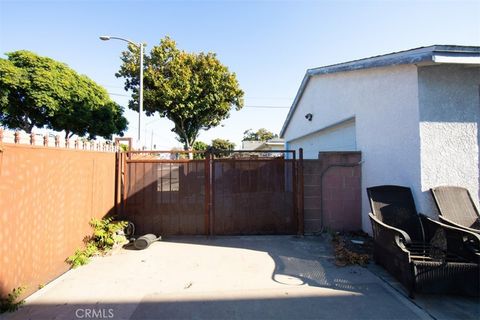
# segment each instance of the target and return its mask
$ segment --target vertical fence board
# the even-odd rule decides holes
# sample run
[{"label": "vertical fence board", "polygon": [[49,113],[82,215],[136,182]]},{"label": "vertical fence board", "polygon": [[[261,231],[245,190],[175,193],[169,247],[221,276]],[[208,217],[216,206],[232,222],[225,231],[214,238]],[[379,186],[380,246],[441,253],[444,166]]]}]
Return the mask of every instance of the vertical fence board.
[{"label": "vertical fence board", "polygon": [[[297,232],[298,220],[298,213],[296,209],[296,172],[295,160],[288,160],[281,158],[236,158],[217,159],[206,154],[204,160],[169,160],[165,158],[152,158],[156,156],[135,158],[136,153],[132,152],[126,162],[129,169],[126,208],[127,215],[131,215],[134,222],[138,222],[138,233],[147,233],[151,232],[162,235],[229,234],[293,234]],[[138,176],[150,176],[150,181]],[[152,169],[156,175],[155,183],[153,180]]]}]

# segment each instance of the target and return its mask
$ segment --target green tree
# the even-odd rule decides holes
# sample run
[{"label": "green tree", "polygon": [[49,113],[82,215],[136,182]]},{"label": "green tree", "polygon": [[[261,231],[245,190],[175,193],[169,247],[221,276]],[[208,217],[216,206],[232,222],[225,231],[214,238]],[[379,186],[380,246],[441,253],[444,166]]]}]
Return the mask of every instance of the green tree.
[{"label": "green tree", "polygon": [[[174,40],[166,36],[158,46],[154,46],[149,54],[145,55],[144,72],[144,109],[147,115],[151,116],[158,112],[160,117],[166,117],[174,123],[173,131],[186,150],[190,150],[199,135],[200,130],[207,130],[220,124],[223,119],[228,118],[232,107],[239,111],[243,105],[243,92],[240,88],[235,73],[230,72],[227,67],[221,64],[214,53],[191,53],[178,49]],[[129,103],[130,108],[138,111],[139,67],[139,49],[134,46],[130,45],[129,50],[123,53],[122,58],[123,63],[116,76],[125,78],[125,89],[133,91],[132,99]]]},{"label": "green tree", "polygon": [[251,129],[245,131],[244,134],[242,141],[266,141],[270,140],[274,138],[278,138],[278,135],[273,133],[268,130],[264,128],[260,128],[255,132]]},{"label": "green tree", "polygon": [[122,114],[124,109],[110,99],[106,90],[84,75],[80,75],[66,65],[49,58],[40,56],[28,51],[22,50],[5,54],[8,59],[0,59],[0,124],[12,129],[21,129],[30,133],[34,127],[46,127],[58,131],[65,131],[66,137],[70,137],[74,134],[81,136],[88,134],[92,139],[98,135],[110,139],[112,134],[122,134],[128,125]]},{"label": "green tree", "polygon": [[232,153],[230,152],[220,152],[223,151],[231,151],[235,149],[235,143],[225,139],[217,139],[219,138],[212,140],[211,144],[211,148],[214,154],[218,156],[228,156]]},{"label": "green tree", "polygon": [[[196,151],[205,151],[210,147],[205,142],[199,141],[195,141],[192,148]],[[197,153],[193,155],[194,160],[195,159],[204,159],[205,157],[205,155],[201,153]]]}]

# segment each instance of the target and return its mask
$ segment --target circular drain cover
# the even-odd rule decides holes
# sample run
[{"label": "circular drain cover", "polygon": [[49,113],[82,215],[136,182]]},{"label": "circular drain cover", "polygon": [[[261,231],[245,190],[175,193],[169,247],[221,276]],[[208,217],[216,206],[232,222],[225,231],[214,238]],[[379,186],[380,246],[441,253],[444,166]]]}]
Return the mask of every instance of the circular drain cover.
[{"label": "circular drain cover", "polygon": [[274,280],[280,283],[287,285],[303,285],[304,283],[304,281],[296,277],[288,275],[287,275],[278,274],[274,275]]}]

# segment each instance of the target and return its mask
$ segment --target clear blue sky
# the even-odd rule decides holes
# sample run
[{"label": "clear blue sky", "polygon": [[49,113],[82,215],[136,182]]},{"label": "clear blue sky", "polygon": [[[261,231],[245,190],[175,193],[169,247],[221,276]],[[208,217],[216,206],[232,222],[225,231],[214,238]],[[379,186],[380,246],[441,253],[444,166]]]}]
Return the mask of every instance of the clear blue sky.
[{"label": "clear blue sky", "polygon": [[[179,47],[188,51],[212,51],[217,53],[220,60],[236,73],[244,91],[246,106],[269,106],[290,107],[306,69],[396,51],[435,44],[480,45],[480,1],[247,1],[186,1],[172,2],[150,1],[20,1],[0,1],[0,54],[24,48],[66,63],[78,72],[86,75],[108,89],[113,99],[126,107],[128,94],[123,89],[123,81],[114,76],[120,65],[119,53],[125,49],[125,43],[118,41],[101,42],[97,36],[108,34],[146,42],[148,50],[167,34],[176,40]],[[215,128],[201,134],[199,139],[208,143],[213,138],[226,138],[239,144],[245,130],[264,127],[278,134],[289,108],[269,109],[247,107],[238,112],[232,111],[231,117],[223,122],[223,126]],[[164,149],[177,145],[171,123],[157,117],[146,119],[146,144],[150,146],[151,132],[155,133],[153,143]],[[128,135],[136,137],[137,113],[128,110],[127,117],[131,123]]]}]

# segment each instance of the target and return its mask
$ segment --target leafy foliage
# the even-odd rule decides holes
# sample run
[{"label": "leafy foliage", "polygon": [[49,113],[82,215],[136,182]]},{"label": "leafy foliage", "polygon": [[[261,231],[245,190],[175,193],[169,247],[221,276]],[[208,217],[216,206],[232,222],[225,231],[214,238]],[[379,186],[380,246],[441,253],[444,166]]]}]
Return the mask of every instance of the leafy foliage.
[{"label": "leafy foliage", "polygon": [[129,224],[125,221],[113,221],[113,218],[109,217],[101,220],[94,218],[91,219],[90,224],[93,229],[93,234],[91,237],[87,237],[85,248],[76,250],[72,256],[68,257],[66,261],[74,268],[88,263],[93,255],[100,253],[105,253],[112,249],[114,245],[125,240],[125,236],[118,233],[122,230]]},{"label": "leafy foliage", "polygon": [[[204,142],[200,141],[196,141],[193,145],[193,150],[198,151],[206,151],[209,147],[209,145]],[[195,159],[204,159],[205,157],[205,155],[201,153],[197,153],[199,154],[194,154],[193,157]]]},{"label": "leafy foliage", "polygon": [[207,143],[200,141],[196,141],[193,145],[193,150],[202,151],[204,151],[208,149],[209,145]]},{"label": "leafy foliage", "polygon": [[211,144],[211,148],[213,153],[217,156],[221,157],[225,157],[230,155],[230,152],[220,152],[223,151],[231,151],[235,149],[235,143],[225,139],[214,139]]},{"label": "leafy foliage", "polygon": [[120,149],[122,152],[126,152],[129,151],[129,146],[125,144],[120,143],[119,145]]},{"label": "leafy foliage", "polygon": [[8,294],[6,298],[0,298],[0,313],[11,312],[17,311],[19,307],[25,303],[25,300],[17,301],[18,299],[22,294],[26,288],[26,287],[22,286],[20,287],[14,288],[11,293]]},{"label": "leafy foliage", "polygon": [[0,59],[0,123],[12,129],[22,129],[29,133],[35,127],[46,127],[58,131],[65,130],[66,137],[73,135],[84,136],[88,134],[93,139],[98,135],[110,139],[112,134],[118,134],[122,135],[127,126],[127,120],[122,116],[123,108],[110,99],[106,90],[84,75],[80,75],[66,65],[49,58],[39,56],[32,52],[23,50],[7,53],[7,59]]},{"label": "leafy foliage", "polygon": [[90,258],[98,252],[97,248],[94,243],[87,243],[86,247],[83,249],[77,249],[73,255],[69,257],[68,257],[66,261],[70,264],[72,268],[76,268],[80,266],[84,265],[90,262]]},{"label": "leafy foliage", "polygon": [[94,243],[97,249],[102,251],[109,250],[117,243],[125,239],[124,235],[118,235],[118,231],[122,230],[127,226],[127,222],[123,221],[113,221],[111,217],[100,220],[94,218],[90,221],[90,225],[93,227],[94,231],[91,241]]},{"label": "leafy foliage", "polygon": [[260,128],[255,132],[251,129],[245,131],[244,134],[242,141],[267,141],[276,138],[278,138],[278,135],[273,133],[268,130],[264,128]]},{"label": "leafy foliage", "polygon": [[[149,54],[144,57],[144,109],[147,115],[151,116],[158,112],[161,117],[166,117],[174,123],[173,131],[186,150],[190,149],[198,137],[200,130],[207,130],[220,124],[223,119],[228,118],[232,107],[238,110],[242,108],[244,92],[240,88],[235,73],[230,72],[227,67],[221,64],[214,53],[189,53],[178,49],[174,40],[166,36],[158,46],[154,46]],[[116,76],[125,78],[125,89],[133,91],[132,99],[129,103],[130,108],[138,111],[139,77],[139,48],[130,45],[129,50],[123,53],[122,58],[123,63]]]}]

